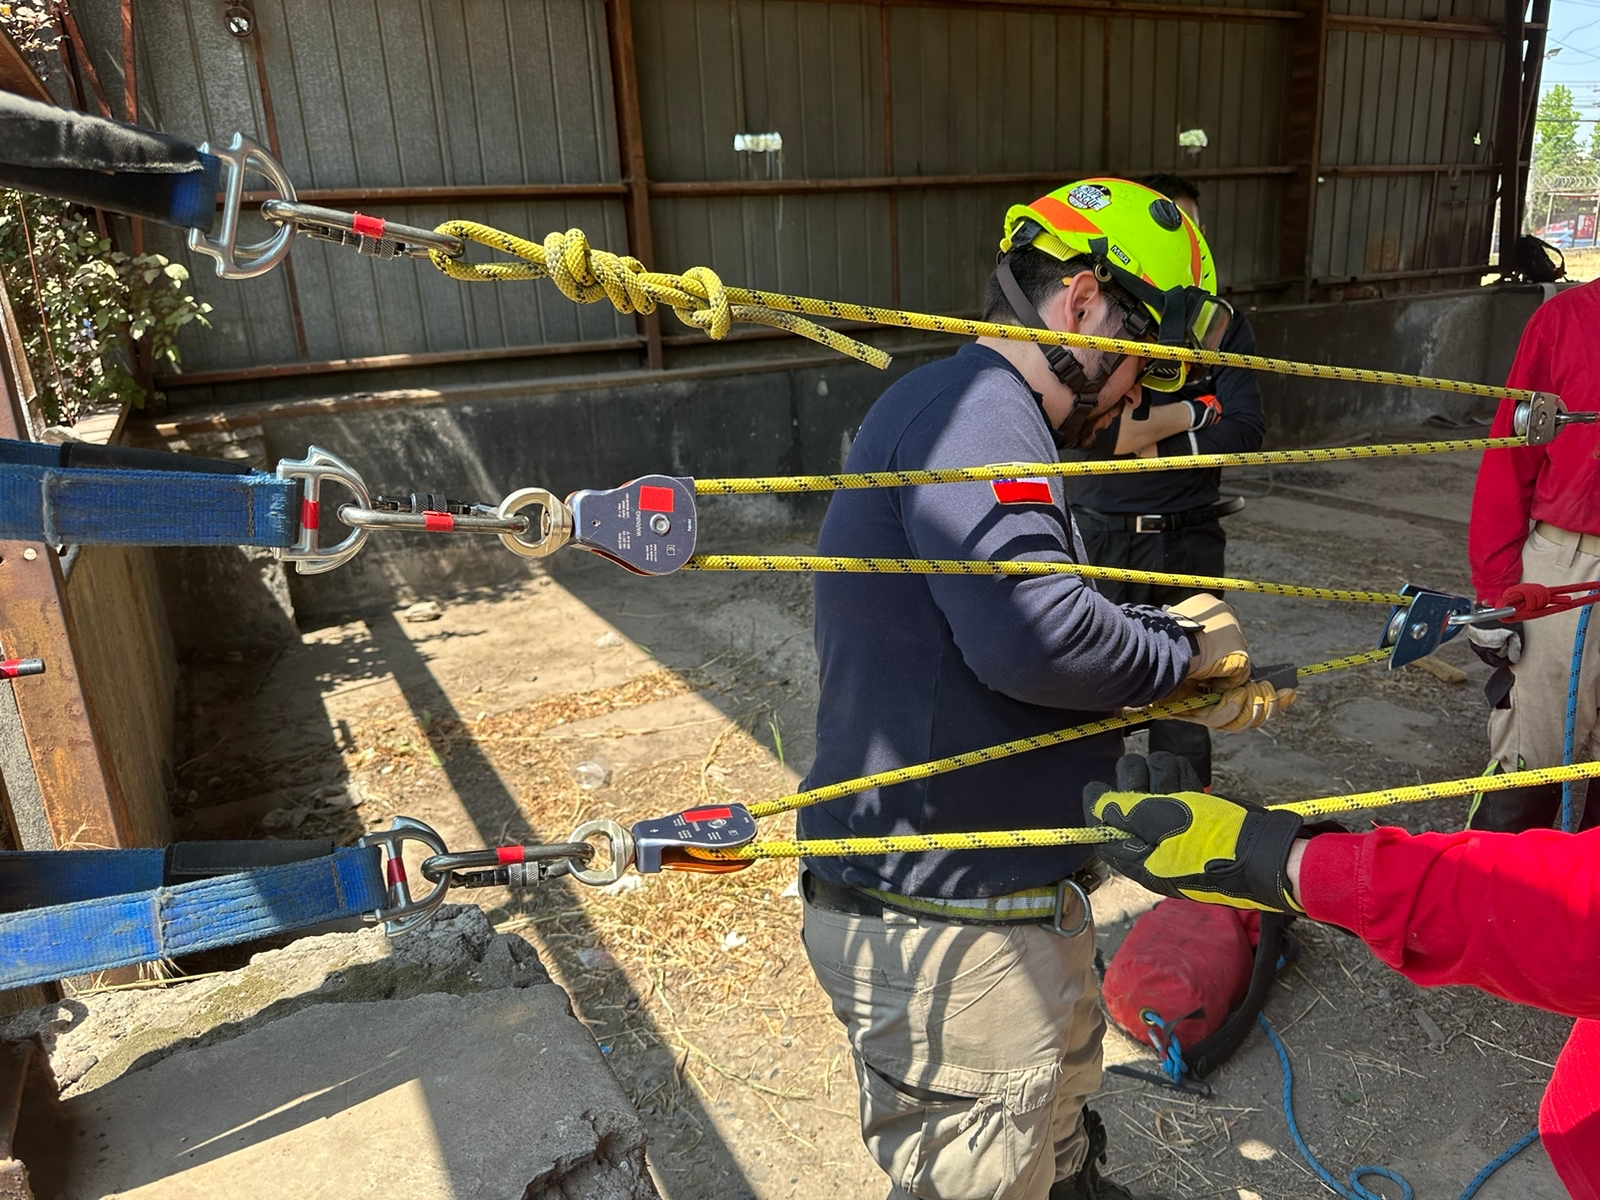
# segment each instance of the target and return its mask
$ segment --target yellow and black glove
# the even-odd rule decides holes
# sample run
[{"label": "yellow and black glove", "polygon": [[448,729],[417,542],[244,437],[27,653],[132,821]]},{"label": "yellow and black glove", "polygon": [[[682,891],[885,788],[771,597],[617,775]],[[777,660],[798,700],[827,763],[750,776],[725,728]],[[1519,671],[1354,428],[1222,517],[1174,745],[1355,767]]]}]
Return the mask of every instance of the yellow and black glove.
[{"label": "yellow and black glove", "polygon": [[1089,825],[1104,824],[1130,835],[1124,840],[1099,844],[1098,853],[1113,869],[1156,893],[1242,908],[1300,914],[1304,911],[1295,901],[1287,876],[1287,857],[1304,824],[1300,815],[1205,794],[1190,762],[1163,751],[1148,756],[1124,755],[1117,764],[1117,789],[1095,782],[1084,788],[1085,815]]}]

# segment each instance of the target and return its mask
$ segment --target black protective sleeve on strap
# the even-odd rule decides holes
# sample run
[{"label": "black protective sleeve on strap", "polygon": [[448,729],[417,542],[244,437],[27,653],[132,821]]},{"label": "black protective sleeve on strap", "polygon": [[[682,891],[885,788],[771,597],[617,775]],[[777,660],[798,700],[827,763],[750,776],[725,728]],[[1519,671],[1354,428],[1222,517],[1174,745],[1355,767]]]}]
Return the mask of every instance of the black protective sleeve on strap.
[{"label": "black protective sleeve on strap", "polygon": [[249,475],[253,469],[248,463],[228,461],[145,448],[102,445],[83,442],[67,442],[56,445],[0,438],[0,465],[12,464],[29,466],[111,470],[137,470],[232,475]]},{"label": "black protective sleeve on strap", "polygon": [[124,123],[68,110],[7,93],[0,93],[0,184],[171,225],[210,231],[215,214],[221,162],[183,140]]},{"label": "black protective sleeve on strap", "polygon": [[303,840],[237,840],[172,843],[166,849],[163,874],[163,886],[170,886],[267,867],[271,867],[332,856],[334,849],[332,839],[307,839]]},{"label": "black protective sleeve on strap", "polygon": [[1281,959],[1291,962],[1299,958],[1299,943],[1288,930],[1296,917],[1289,914],[1264,912],[1261,917],[1259,934],[1252,974],[1246,996],[1217,1030],[1188,1049],[1184,1055],[1191,1075],[1197,1079],[1204,1078],[1232,1056],[1255,1025],[1271,986],[1279,973]]}]

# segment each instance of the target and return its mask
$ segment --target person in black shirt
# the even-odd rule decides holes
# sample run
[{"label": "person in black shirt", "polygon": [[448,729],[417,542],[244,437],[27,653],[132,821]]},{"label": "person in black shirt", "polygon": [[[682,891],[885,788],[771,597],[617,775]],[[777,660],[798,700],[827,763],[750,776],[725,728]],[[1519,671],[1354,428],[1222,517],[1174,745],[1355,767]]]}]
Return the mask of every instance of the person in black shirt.
[{"label": "person in black shirt", "polygon": [[[1103,566],[1173,573],[1223,576],[1226,537],[1220,519],[1244,507],[1243,497],[1220,497],[1220,468],[1073,478],[1070,501],[1091,563]],[[1176,393],[1144,393],[1153,402],[1146,420],[1134,420],[1126,412],[1101,431],[1087,451],[1089,457],[1182,455],[1247,452],[1259,449],[1265,433],[1260,391],[1254,372],[1236,368],[1215,368]],[[1187,757],[1208,789],[1211,783],[1210,731],[1200,724],[1164,720],[1150,724],[1150,748]],[[1112,602],[1168,606],[1196,594],[1193,589],[1103,581],[1098,588]],[[1199,192],[1194,183],[1171,174],[1147,176],[1140,182],[1172,200],[1199,225]],[[1256,353],[1255,335],[1243,315],[1235,315],[1218,349],[1243,354]]]}]

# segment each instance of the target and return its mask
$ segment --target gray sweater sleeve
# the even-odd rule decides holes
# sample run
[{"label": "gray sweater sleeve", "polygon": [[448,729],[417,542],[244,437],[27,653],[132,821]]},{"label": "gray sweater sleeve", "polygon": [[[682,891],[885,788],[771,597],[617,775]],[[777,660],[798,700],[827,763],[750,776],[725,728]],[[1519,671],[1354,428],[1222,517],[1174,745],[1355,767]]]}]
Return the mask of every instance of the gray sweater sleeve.
[{"label": "gray sweater sleeve", "polygon": [[[1150,609],[1120,609],[1075,574],[1038,577],[933,575],[927,582],[968,666],[989,687],[1023,702],[1082,711],[1107,711],[1150,703],[1172,692],[1186,676],[1192,650],[1172,620]],[[1048,479],[1051,502],[1001,503],[996,488],[986,482],[902,488],[896,494],[903,526],[918,558],[1074,562],[1062,480]],[[894,455],[896,469],[932,468],[994,463],[1054,461],[1057,456],[1036,402],[1007,371],[981,371],[958,395],[941,397],[909,426]]]}]

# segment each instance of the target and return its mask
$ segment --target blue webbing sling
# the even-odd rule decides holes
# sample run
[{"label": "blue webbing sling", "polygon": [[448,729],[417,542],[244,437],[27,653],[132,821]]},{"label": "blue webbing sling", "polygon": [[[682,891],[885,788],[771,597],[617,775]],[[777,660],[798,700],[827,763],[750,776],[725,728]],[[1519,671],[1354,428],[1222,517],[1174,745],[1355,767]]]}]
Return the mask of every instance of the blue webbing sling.
[{"label": "blue webbing sling", "polygon": [[70,443],[57,446],[0,438],[0,538],[59,544],[120,544],[158,546],[223,546],[290,547],[298,536],[298,482],[222,461],[151,450]]},{"label": "blue webbing sling", "polygon": [[388,903],[379,847],[335,848],[326,840],[179,843],[160,849],[0,852],[0,990],[19,987],[236,944],[329,922],[375,914]]}]

